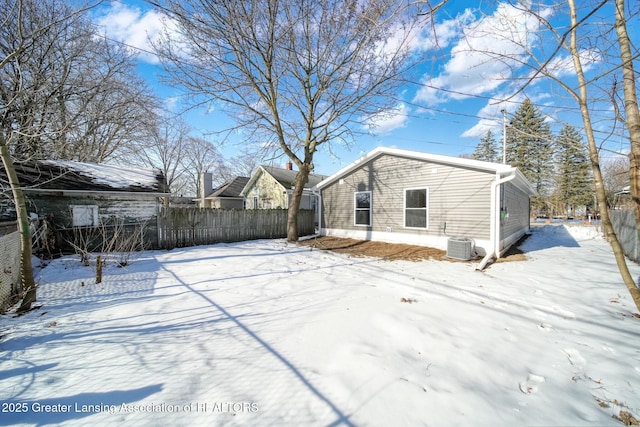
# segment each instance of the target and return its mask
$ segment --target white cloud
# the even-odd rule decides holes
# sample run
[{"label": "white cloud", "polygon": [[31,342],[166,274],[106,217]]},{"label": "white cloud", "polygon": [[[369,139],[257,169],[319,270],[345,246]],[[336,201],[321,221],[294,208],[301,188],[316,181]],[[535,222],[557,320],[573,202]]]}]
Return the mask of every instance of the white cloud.
[{"label": "white cloud", "polygon": [[447,46],[460,35],[461,28],[468,22],[473,19],[472,13],[468,8],[465,12],[455,18],[443,21],[438,23],[434,23],[428,18],[425,19],[407,33],[404,26],[398,25],[395,34],[387,39],[386,44],[396,47],[406,38],[409,50],[414,53],[420,53],[429,51]]},{"label": "white cloud", "polygon": [[[494,99],[489,99],[484,107],[477,113],[480,119],[474,126],[464,131],[461,135],[462,137],[477,138],[481,138],[485,136],[489,129],[496,135],[501,135],[503,128],[503,117],[502,109],[507,113],[507,122],[513,114],[525,99],[525,95],[521,93],[515,96],[509,98],[506,94],[496,94]],[[510,101],[500,101],[508,98]]]},{"label": "white cloud", "polygon": [[163,105],[164,109],[168,111],[175,112],[180,102],[180,98],[176,96],[173,96],[169,97],[165,97],[163,101]]},{"label": "white cloud", "polygon": [[489,101],[480,111],[478,114],[482,118],[472,127],[464,131],[461,135],[463,137],[475,138],[480,139],[486,135],[487,131],[491,130],[496,135],[501,134],[503,123],[503,115],[501,110],[506,109],[504,105],[493,103],[496,101]]},{"label": "white cloud", "polygon": [[396,107],[381,111],[368,117],[365,121],[365,125],[371,134],[376,135],[382,135],[387,134],[396,129],[402,128],[407,126],[409,109],[404,103],[400,103]]},{"label": "white cloud", "polygon": [[[568,55],[558,55],[551,60],[545,68],[546,74],[550,75],[556,78],[562,78],[576,75],[575,67],[571,56],[567,54]],[[582,68],[585,73],[591,70],[595,64],[599,63],[602,59],[600,52],[595,49],[586,49],[579,52]]]},{"label": "white cloud", "polygon": [[[497,93],[494,98],[488,100],[485,106],[481,108],[477,114],[480,118],[476,124],[462,133],[460,137],[481,138],[485,136],[489,129],[497,136],[502,135],[503,127],[503,109],[506,113],[507,124],[516,111],[527,97],[524,93],[519,93],[514,96],[509,96],[505,93]],[[544,120],[549,123],[554,123],[556,119],[554,118],[553,108],[555,104],[553,96],[545,91],[528,98],[536,105],[544,105],[545,100],[552,101],[547,104],[550,108],[543,112],[551,115],[545,115]],[[503,100],[508,99],[508,101]]]},{"label": "white cloud", "polygon": [[113,2],[100,13],[95,20],[97,24],[103,27],[108,37],[124,43],[130,46],[140,54],[140,59],[152,63],[157,63],[158,59],[152,51],[150,40],[157,40],[160,35],[168,25],[166,18],[158,12],[153,10],[144,11],[139,8],[126,5],[119,2]]},{"label": "white cloud", "polygon": [[501,124],[497,122],[498,119],[494,120],[488,119],[480,119],[474,126],[468,129],[462,133],[462,137],[474,138],[479,139],[485,136],[490,129],[495,136],[500,133],[502,128]]},{"label": "white cloud", "polygon": [[[538,19],[520,9],[507,4],[500,4],[492,16],[483,16],[473,22],[466,16],[460,36],[452,48],[449,61],[445,64],[440,74],[434,77],[428,76],[423,79],[424,86],[419,89],[414,99],[429,105],[435,105],[451,99],[462,99],[475,95],[485,94],[496,89],[509,80],[521,66],[521,62],[526,59],[528,51],[532,49],[538,41],[536,35],[539,25]],[[551,12],[541,11],[542,16],[546,16]],[[438,91],[445,88],[443,92]]]}]

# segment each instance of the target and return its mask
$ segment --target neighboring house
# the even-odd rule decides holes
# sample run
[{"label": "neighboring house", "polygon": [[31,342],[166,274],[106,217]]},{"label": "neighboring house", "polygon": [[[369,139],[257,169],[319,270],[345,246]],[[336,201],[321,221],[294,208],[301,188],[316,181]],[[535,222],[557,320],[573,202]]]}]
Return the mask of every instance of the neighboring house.
[{"label": "neighboring house", "polygon": [[205,196],[203,200],[198,199],[198,207],[222,209],[244,209],[244,197],[241,193],[247,183],[251,179],[248,177],[235,177],[225,183],[217,189],[210,192]]},{"label": "neighboring house", "polygon": [[169,206],[177,208],[193,208],[197,207],[197,201],[193,197],[175,196],[171,196],[169,200]]},{"label": "neighboring house", "polygon": [[[160,207],[164,199],[170,195],[164,177],[160,171],[112,165],[66,161],[41,161],[36,163],[18,164],[15,168],[26,200],[28,212],[49,220],[59,234],[75,228],[94,228],[106,223],[112,223],[116,220],[123,224],[144,224],[145,247],[156,247],[158,242],[157,229],[157,219]],[[0,174],[0,187],[3,193],[0,202],[0,221],[14,220],[16,213],[15,208],[4,170]]]},{"label": "neighboring house", "polygon": [[[247,209],[287,209],[289,205],[292,195],[296,176],[298,172],[292,169],[291,163],[288,163],[286,169],[267,166],[260,166],[245,186],[241,193],[246,199],[245,205]],[[303,191],[300,209],[309,209],[316,210],[318,199],[312,188],[327,176],[315,174],[309,174],[309,180]]]},{"label": "neighboring house", "polygon": [[618,210],[632,210],[634,205],[633,200],[630,195],[630,186],[626,186],[619,191],[615,192],[612,199],[610,203],[611,209]]},{"label": "neighboring house", "polygon": [[320,234],[361,239],[422,245],[444,249],[455,252],[471,243],[473,252],[468,257],[451,254],[455,258],[469,259],[476,255],[485,256],[483,267],[491,258],[498,257],[530,229],[530,198],[535,192],[519,170],[508,165],[390,148],[377,148],[318,184],[317,189],[321,192]]}]

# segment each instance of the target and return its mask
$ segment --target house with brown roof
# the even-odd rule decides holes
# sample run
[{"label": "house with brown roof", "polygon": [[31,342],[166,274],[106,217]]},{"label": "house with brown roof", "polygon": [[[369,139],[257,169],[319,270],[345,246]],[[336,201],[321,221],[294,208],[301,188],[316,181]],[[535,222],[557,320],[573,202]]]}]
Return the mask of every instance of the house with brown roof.
[{"label": "house with brown roof", "polygon": [[215,190],[213,190],[201,200],[197,199],[198,207],[204,208],[225,209],[244,209],[244,197],[241,193],[247,183],[249,182],[250,178],[246,177],[238,176],[226,182]]}]

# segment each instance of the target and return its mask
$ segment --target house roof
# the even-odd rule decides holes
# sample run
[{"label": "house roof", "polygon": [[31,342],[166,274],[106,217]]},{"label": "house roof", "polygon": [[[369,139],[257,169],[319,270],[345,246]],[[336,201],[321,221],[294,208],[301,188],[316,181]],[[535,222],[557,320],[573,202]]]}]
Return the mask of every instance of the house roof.
[{"label": "house roof", "polygon": [[[156,169],[144,169],[113,165],[82,162],[48,160],[36,162],[19,163],[14,166],[21,186],[25,191],[52,190],[79,191],[129,192],[144,193],[158,193],[167,194],[169,190],[162,172]],[[7,182],[6,175],[2,169],[0,176],[0,181]]]},{"label": "house roof", "polygon": [[504,176],[512,174],[515,174],[518,185],[525,191],[531,195],[535,195],[535,191],[531,186],[529,182],[517,168],[505,164],[482,161],[458,157],[439,155],[402,149],[383,147],[378,147],[317,184],[316,188],[321,189],[362,166],[366,163],[376,158],[384,155],[388,155],[441,164],[458,167],[474,169]]},{"label": "house roof", "polygon": [[247,183],[249,182],[250,178],[238,176],[228,181],[221,186],[208,196],[205,198],[233,197],[242,197],[241,193]]},{"label": "house roof", "polygon": [[[294,185],[295,181],[298,171],[268,166],[262,166],[262,168],[281,184],[281,185],[287,189],[292,188]],[[305,187],[306,188],[311,188],[313,187],[327,177],[324,175],[309,173],[309,180]]]},{"label": "house roof", "polygon": [[[253,175],[242,191],[243,194],[254,184],[262,173],[266,173],[273,177],[284,189],[290,189],[294,187],[295,179],[298,172],[299,171],[262,165]],[[305,186],[306,189],[310,189],[328,177],[324,175],[310,173],[308,177],[308,182]]]}]

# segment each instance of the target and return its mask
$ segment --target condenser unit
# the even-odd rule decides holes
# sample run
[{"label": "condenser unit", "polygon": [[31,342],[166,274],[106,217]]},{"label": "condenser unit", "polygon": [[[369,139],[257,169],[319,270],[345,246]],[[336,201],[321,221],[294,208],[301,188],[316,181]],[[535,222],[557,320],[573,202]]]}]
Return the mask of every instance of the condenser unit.
[{"label": "condenser unit", "polygon": [[461,260],[468,260],[472,259],[473,254],[474,250],[474,245],[473,240],[468,238],[462,237],[451,237],[448,239],[447,250],[447,256],[453,258]]}]

